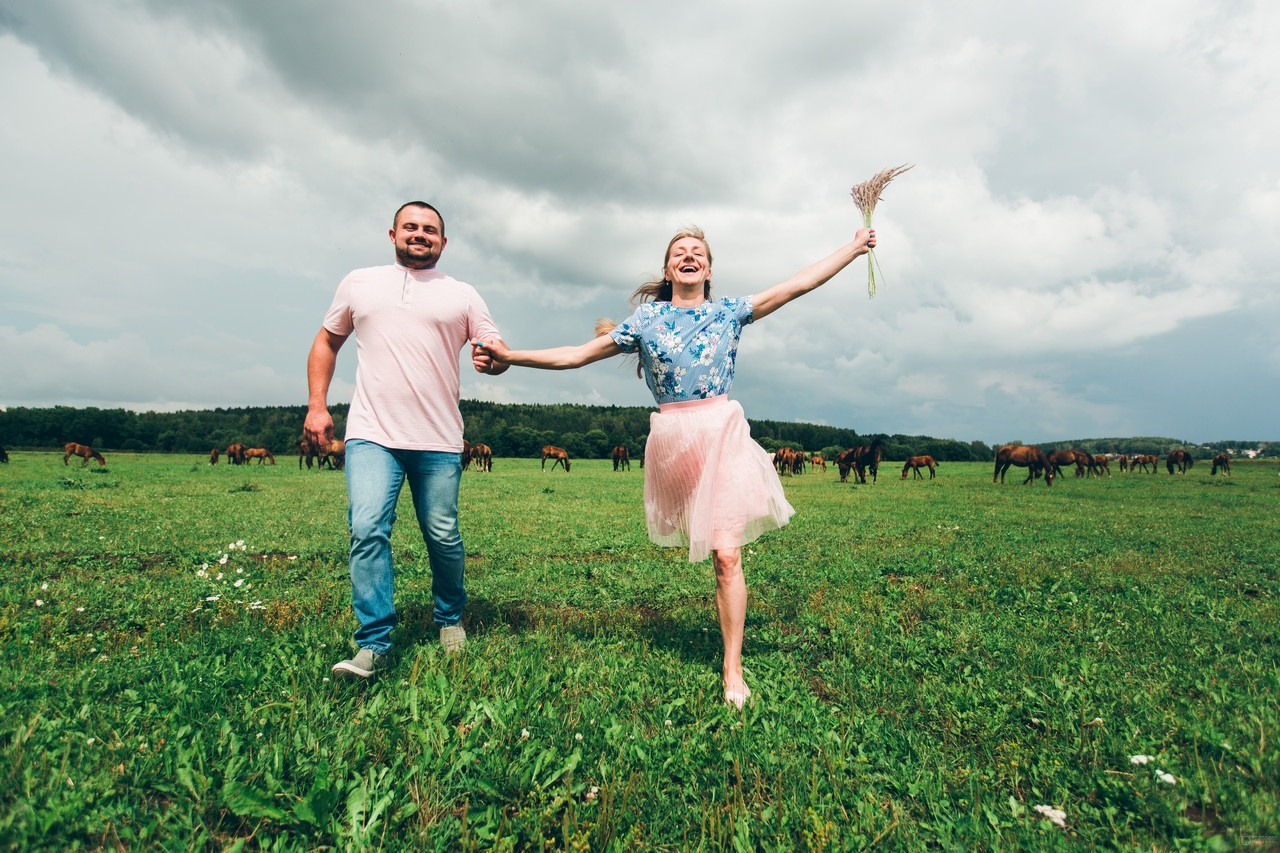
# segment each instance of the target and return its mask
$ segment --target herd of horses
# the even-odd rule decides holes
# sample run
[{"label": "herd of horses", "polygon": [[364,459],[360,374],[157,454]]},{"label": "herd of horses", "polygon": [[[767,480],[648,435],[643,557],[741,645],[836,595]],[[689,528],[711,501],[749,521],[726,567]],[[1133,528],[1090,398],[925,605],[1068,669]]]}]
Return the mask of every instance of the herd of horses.
[{"label": "herd of horses", "polygon": [[[275,457],[267,448],[250,448],[239,442],[230,444],[225,452],[228,464],[239,465],[248,464],[249,460],[256,459],[260,466],[267,461],[271,465],[275,465]],[[209,452],[209,465],[216,465],[223,451],[216,447]]]},{"label": "herd of horses", "polygon": [[[1078,449],[1052,451],[1046,454],[1034,445],[1006,445],[997,450],[993,482],[1003,483],[1005,474],[1011,466],[1028,468],[1028,474],[1024,484],[1030,484],[1043,475],[1047,487],[1051,486],[1054,478],[1062,475],[1062,466],[1074,466],[1076,477],[1111,476],[1110,463],[1114,457],[1104,454],[1093,455]],[[1114,458],[1121,472],[1136,473],[1157,473],[1159,464],[1159,458],[1153,454],[1117,454]],[[1188,451],[1176,448],[1167,455],[1165,462],[1168,474],[1183,474],[1194,465],[1194,459]],[[1230,475],[1230,455],[1220,452],[1212,460],[1211,476],[1220,473]]]},{"label": "herd of horses", "polygon": [[[1043,477],[1047,487],[1063,473],[1063,466],[1074,467],[1076,478],[1111,476],[1110,463],[1114,458],[1121,472],[1157,473],[1159,464],[1158,456],[1151,454],[1093,455],[1078,449],[1052,451],[1047,454],[1035,445],[1006,445],[997,449],[992,483],[1003,483],[1008,468],[1016,466],[1029,470],[1024,485]],[[878,438],[869,443],[840,452],[833,460],[839,469],[841,482],[846,482],[851,471],[858,482],[864,485],[870,472],[872,484],[876,482],[885,442]],[[331,440],[322,446],[304,437],[298,441],[299,467],[340,470],[345,466],[345,440]],[[826,472],[826,461],[820,452],[809,455],[788,446],[775,451],[773,463],[780,475],[791,476],[803,473],[806,466]],[[230,464],[243,465],[254,459],[274,465],[275,456],[267,448],[249,448],[239,442],[230,444],[225,452],[216,447],[209,452],[209,464],[215,465],[224,454]],[[473,465],[478,472],[492,471],[492,449],[483,443],[472,445],[464,439],[461,456],[464,471]],[[921,468],[927,468],[932,480],[941,464],[930,455],[909,456],[902,469],[901,479],[906,480],[909,473],[922,480]],[[104,457],[88,445],[70,442],[64,445],[64,466],[73,455],[81,458],[83,468],[91,458],[105,467]],[[1176,448],[1167,455],[1165,462],[1168,474],[1183,473],[1194,466],[1194,459],[1188,451]],[[547,445],[542,448],[542,469],[545,473],[547,459],[552,459],[552,471],[560,465],[567,474],[572,464],[565,448]],[[630,469],[630,454],[626,445],[616,445],[611,452],[614,472]],[[1228,454],[1220,453],[1212,458],[1211,475],[1231,475],[1231,460]],[[8,453],[0,446],[0,463],[9,463]]]}]

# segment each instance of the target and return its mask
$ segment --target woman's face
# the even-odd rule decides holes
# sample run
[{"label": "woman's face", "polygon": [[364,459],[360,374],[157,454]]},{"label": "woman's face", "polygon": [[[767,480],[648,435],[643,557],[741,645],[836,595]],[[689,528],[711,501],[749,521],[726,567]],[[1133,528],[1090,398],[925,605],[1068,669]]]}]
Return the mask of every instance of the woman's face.
[{"label": "woman's face", "polygon": [[701,240],[695,237],[684,237],[673,243],[668,250],[668,258],[665,270],[665,277],[676,286],[692,286],[701,287],[711,276],[711,263],[707,245]]}]

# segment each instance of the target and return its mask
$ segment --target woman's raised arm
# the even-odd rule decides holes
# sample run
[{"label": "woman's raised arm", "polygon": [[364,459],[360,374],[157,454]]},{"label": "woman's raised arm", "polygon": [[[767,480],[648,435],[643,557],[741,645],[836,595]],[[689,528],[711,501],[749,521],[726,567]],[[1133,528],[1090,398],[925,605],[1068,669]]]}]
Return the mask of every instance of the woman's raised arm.
[{"label": "woman's raised arm", "polygon": [[794,299],[819,287],[876,244],[874,229],[864,228],[858,230],[854,240],[822,260],[802,269],[788,279],[753,296],[753,321],[761,319]]}]

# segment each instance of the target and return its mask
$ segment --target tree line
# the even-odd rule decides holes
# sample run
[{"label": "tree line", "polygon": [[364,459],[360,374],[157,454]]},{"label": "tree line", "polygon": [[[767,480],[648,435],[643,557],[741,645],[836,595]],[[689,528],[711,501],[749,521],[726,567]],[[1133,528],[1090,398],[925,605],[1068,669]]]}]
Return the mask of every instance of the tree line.
[{"label": "tree line", "polygon": [[[0,412],[0,445],[12,449],[54,449],[73,441],[104,451],[202,453],[237,442],[285,455],[296,450],[307,408],[300,406],[237,407],[163,412],[58,406],[45,408],[13,407]],[[566,404],[505,404],[462,399],[465,437],[473,443],[487,443],[497,457],[537,457],[547,443],[563,447],[575,458],[608,458],[613,447],[624,444],[635,458],[643,453],[652,408]],[[922,436],[860,434],[853,429],[806,423],[751,419],[752,436],[770,453],[783,446],[828,455],[881,438],[885,443],[885,457],[891,459],[926,453],[944,461],[988,461],[994,450],[980,441],[966,442]],[[348,405],[331,404],[337,437],[343,435]]]}]

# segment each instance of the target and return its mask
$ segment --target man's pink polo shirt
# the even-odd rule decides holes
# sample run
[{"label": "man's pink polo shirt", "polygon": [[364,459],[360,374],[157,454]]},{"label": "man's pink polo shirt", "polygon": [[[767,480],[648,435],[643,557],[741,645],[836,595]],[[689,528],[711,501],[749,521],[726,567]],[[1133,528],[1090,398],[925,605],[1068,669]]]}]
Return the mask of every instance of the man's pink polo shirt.
[{"label": "man's pink polo shirt", "polygon": [[460,395],[459,353],[471,340],[501,337],[481,296],[470,286],[434,269],[412,270],[398,264],[354,270],[342,280],[323,322],[324,328],[341,337],[355,333],[357,346],[356,388],[346,423],[345,438],[368,440],[390,448],[454,452],[462,450],[463,422],[458,406]]}]

